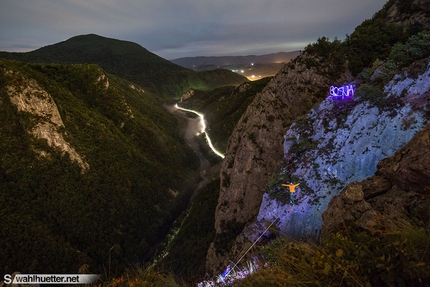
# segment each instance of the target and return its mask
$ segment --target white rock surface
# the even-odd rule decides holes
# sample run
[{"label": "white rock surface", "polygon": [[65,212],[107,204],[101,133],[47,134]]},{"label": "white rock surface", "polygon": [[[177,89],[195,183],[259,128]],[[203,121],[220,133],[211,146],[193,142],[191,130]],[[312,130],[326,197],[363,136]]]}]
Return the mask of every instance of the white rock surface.
[{"label": "white rock surface", "polygon": [[[295,176],[302,180],[294,195],[295,205],[280,203],[265,193],[257,220],[259,222],[279,220],[277,226],[282,233],[297,238],[317,238],[321,229],[322,223],[321,213],[325,211],[332,197],[338,194],[347,185],[352,182],[361,181],[371,176],[376,172],[378,161],[391,156],[402,147],[419,131],[425,126],[426,120],[423,109],[418,109],[414,104],[417,98],[427,95],[430,89],[430,65],[429,69],[416,79],[406,78],[402,81],[398,75],[386,86],[385,91],[389,96],[395,96],[401,98],[404,103],[385,110],[372,106],[367,102],[358,103],[348,114],[344,115],[344,119],[334,118],[332,113],[336,104],[335,100],[329,98],[323,102],[307,116],[305,128],[294,123],[286,133],[284,144],[284,156],[287,162],[284,172],[290,176]],[[291,152],[293,145],[299,143],[305,138],[316,146],[299,154]]]}]

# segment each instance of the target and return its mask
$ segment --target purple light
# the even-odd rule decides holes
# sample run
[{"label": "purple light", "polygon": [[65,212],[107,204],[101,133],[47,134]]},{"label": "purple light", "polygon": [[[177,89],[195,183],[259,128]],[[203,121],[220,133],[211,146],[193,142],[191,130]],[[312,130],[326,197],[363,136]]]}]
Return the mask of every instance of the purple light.
[{"label": "purple light", "polygon": [[230,270],[231,268],[229,264],[226,269],[222,274],[222,276],[221,274],[222,278],[225,278],[227,274],[231,273],[230,272]]},{"label": "purple light", "polygon": [[330,93],[329,97],[340,99],[350,98],[354,96],[354,85],[346,85],[344,86],[338,87],[332,86],[331,85],[329,94]]}]

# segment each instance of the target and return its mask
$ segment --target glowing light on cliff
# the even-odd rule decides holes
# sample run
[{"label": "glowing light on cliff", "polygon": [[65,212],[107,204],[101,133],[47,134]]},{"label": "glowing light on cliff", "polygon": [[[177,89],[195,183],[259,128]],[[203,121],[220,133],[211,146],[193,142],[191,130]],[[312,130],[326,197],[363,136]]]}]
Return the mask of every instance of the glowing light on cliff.
[{"label": "glowing light on cliff", "polygon": [[330,95],[329,97],[340,99],[350,98],[354,96],[354,85],[346,85],[341,87],[331,86],[330,88],[330,92],[329,90]]},{"label": "glowing light on cliff", "polygon": [[214,147],[208,134],[206,131],[206,126],[204,118],[204,115],[196,111],[179,107],[178,104],[175,104],[175,108],[185,111],[193,113],[199,116],[201,125],[201,132],[199,133],[205,134],[205,137],[208,144],[215,154],[222,158],[226,157],[224,155]]},{"label": "glowing light on cliff", "polygon": [[253,257],[253,261],[248,261],[245,267],[240,268],[238,264],[245,256],[271,227],[274,224],[280,219],[276,218],[260,235],[240,258],[236,263],[229,261],[234,265],[228,265],[224,272],[216,277],[216,279],[201,282],[196,285],[199,287],[203,287],[226,286],[232,286],[235,281],[242,280],[254,273],[259,269],[268,267],[268,263],[261,264],[258,259],[258,257]]}]

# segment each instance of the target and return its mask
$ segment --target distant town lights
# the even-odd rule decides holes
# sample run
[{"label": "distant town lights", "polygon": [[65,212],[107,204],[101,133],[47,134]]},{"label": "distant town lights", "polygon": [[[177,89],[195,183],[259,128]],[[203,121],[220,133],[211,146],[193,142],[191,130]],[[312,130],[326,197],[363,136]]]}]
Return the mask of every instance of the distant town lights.
[{"label": "distant town lights", "polygon": [[331,86],[329,92],[329,97],[340,99],[350,98],[354,96],[354,85],[350,84],[351,85],[340,86],[342,87]]}]

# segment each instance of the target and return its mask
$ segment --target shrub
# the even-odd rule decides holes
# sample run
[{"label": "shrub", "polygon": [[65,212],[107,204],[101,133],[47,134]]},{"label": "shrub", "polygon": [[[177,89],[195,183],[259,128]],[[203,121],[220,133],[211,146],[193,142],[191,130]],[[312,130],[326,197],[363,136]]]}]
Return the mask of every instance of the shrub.
[{"label": "shrub", "polygon": [[133,270],[129,270],[126,275],[112,280],[103,286],[110,287],[126,287],[124,286],[133,287],[172,287],[187,286],[183,283],[177,283],[173,275],[170,273],[155,272],[153,268],[149,267],[150,268],[136,268]]},{"label": "shrub", "polygon": [[372,105],[382,106],[386,104],[385,94],[383,92],[379,87],[372,85],[366,84],[362,84],[356,91],[356,95],[365,101],[369,101]]},{"label": "shrub", "polygon": [[430,54],[430,31],[424,31],[412,36],[405,44],[402,43],[398,43],[394,45],[389,56],[389,59],[394,61],[402,66],[406,66],[419,59],[426,57]]},{"label": "shrub", "polygon": [[284,237],[265,248],[265,256],[270,267],[263,270],[243,281],[239,286],[423,286],[430,278],[430,267],[428,263],[430,258],[430,241],[429,230],[415,227],[407,223],[398,221],[394,229],[387,231],[387,226],[382,225],[376,226],[371,230],[360,229],[353,224],[348,228],[337,233],[321,244],[296,242]]}]

